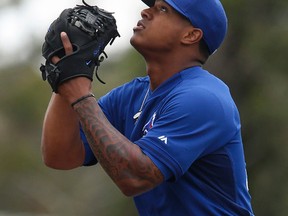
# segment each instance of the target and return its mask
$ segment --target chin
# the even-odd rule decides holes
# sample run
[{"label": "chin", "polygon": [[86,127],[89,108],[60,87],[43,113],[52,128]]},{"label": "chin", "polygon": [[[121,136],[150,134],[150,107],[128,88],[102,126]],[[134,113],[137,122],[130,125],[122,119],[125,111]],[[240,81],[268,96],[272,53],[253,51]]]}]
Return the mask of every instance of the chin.
[{"label": "chin", "polygon": [[135,35],[134,33],[130,39],[130,43],[133,47],[136,42],[137,41],[137,37]]},{"label": "chin", "polygon": [[139,48],[139,44],[140,46],[139,42],[135,36],[132,36],[130,39],[130,43],[138,52],[139,50],[138,51]]},{"label": "chin", "polygon": [[147,40],[145,40],[145,39],[138,36],[134,34],[130,39],[130,43],[139,54],[140,54],[144,57],[146,52],[147,55],[147,51],[149,50],[149,44],[147,44]]}]

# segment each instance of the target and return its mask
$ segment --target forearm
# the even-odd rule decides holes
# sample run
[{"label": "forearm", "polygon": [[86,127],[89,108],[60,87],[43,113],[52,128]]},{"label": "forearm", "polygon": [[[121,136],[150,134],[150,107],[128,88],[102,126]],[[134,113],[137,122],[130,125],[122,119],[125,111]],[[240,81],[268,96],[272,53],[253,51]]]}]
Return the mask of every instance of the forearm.
[{"label": "forearm", "polygon": [[53,168],[62,169],[69,169],[77,167],[82,165],[84,158],[85,154],[83,146],[80,138],[79,127],[79,122],[78,118],[76,114],[68,103],[62,99],[60,95],[53,94],[48,107],[46,113],[43,125],[42,138],[41,148],[42,152],[43,159],[46,165]]},{"label": "forearm", "polygon": [[74,106],[75,111],[77,112],[81,123],[87,137],[89,143],[98,161],[112,179],[115,182],[125,195],[132,196],[142,193],[154,187],[163,181],[163,177],[160,171],[153,163],[141,150],[138,146],[131,142],[119,132],[109,123],[98,104],[96,103],[94,98],[88,98]]}]

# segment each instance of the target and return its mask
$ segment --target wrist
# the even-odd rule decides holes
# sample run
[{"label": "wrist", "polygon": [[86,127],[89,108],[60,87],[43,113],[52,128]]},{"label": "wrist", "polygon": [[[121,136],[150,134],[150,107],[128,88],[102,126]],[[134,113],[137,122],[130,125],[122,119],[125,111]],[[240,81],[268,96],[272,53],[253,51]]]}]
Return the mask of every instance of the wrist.
[{"label": "wrist", "polygon": [[80,103],[86,100],[88,100],[86,99],[93,97],[91,98],[95,98],[94,94],[92,93],[90,93],[85,95],[81,97],[80,97],[71,103],[71,107],[74,108],[75,105]]},{"label": "wrist", "polygon": [[84,77],[78,77],[73,79],[72,79],[65,82],[60,85],[58,89],[59,89],[58,93],[62,96],[63,99],[67,101],[68,104],[71,104],[80,98],[89,94],[91,94],[92,90],[92,84],[90,80]]}]

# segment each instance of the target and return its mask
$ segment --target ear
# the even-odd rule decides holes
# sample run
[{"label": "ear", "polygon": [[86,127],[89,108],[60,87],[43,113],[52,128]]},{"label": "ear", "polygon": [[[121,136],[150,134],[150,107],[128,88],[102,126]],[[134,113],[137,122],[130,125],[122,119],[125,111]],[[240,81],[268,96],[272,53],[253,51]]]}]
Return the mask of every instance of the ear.
[{"label": "ear", "polygon": [[186,45],[198,43],[202,38],[203,37],[203,33],[201,29],[192,27],[189,27],[184,33],[184,34],[181,41],[184,44],[188,44]]}]

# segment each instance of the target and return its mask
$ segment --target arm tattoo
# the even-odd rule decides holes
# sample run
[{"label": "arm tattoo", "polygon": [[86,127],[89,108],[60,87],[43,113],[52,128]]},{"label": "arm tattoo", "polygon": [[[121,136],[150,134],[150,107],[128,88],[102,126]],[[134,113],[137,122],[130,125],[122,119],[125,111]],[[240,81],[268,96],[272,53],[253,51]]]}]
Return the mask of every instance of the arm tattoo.
[{"label": "arm tattoo", "polygon": [[99,106],[96,102],[94,98],[90,98],[75,105],[74,108],[77,113],[90,146],[98,161],[107,173],[118,186],[123,185],[128,182],[137,183],[139,192],[143,192],[151,189],[163,181],[163,176],[159,169],[154,164],[141,150],[140,148],[125,137],[110,124]]}]

